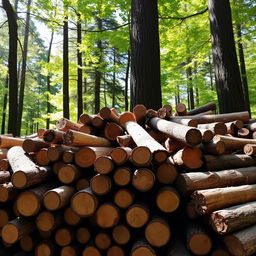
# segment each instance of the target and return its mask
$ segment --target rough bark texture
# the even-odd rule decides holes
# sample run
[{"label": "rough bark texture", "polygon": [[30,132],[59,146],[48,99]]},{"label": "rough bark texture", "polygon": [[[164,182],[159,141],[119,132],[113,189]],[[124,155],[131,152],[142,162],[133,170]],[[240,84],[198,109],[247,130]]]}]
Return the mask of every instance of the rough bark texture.
[{"label": "rough bark texture", "polygon": [[158,19],[158,14],[157,1],[151,0],[140,0],[142,1],[132,0],[131,7],[131,17],[132,21],[131,36],[131,109],[137,104],[143,104],[148,108],[159,109],[161,106],[161,97],[160,74],[160,51],[159,42]]},{"label": "rough bark texture", "polygon": [[243,92],[241,80],[237,58],[235,46],[230,5],[229,0],[222,1],[220,0],[209,0],[209,11],[212,40],[213,55],[215,70],[216,83],[219,105],[220,113],[226,113],[234,111],[239,111],[246,110],[245,101],[244,102]]},{"label": "rough bark texture", "polygon": [[4,94],[3,107],[2,118],[1,133],[2,134],[6,133],[5,132],[5,127],[6,117],[7,101],[8,94],[7,93],[9,81],[9,77],[8,76],[6,77],[5,88],[6,90]]}]

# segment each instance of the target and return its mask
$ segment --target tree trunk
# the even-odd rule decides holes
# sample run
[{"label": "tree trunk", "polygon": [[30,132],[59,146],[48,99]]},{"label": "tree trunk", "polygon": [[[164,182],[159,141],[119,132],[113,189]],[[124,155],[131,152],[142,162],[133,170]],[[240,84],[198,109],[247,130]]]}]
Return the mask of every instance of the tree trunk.
[{"label": "tree trunk", "polygon": [[7,103],[7,99],[8,95],[7,94],[9,79],[8,75],[6,78],[5,87],[6,90],[4,94],[3,109],[2,118],[1,133],[1,134],[5,134],[5,127],[6,117]]},{"label": "tree trunk", "polygon": [[130,50],[128,50],[127,55],[127,64],[126,69],[125,84],[125,96],[124,94],[125,98],[125,111],[128,111],[129,106],[128,91],[128,83],[129,77],[130,65],[130,61],[131,57]]},{"label": "tree trunk", "polygon": [[24,94],[26,78],[27,60],[28,42],[29,38],[30,18],[30,9],[32,0],[28,0],[27,3],[27,10],[25,28],[24,42],[23,44],[22,59],[21,78],[20,82],[19,101],[18,105],[17,130],[17,134],[20,135],[20,132],[22,124],[23,105],[24,101]]},{"label": "tree trunk", "polygon": [[112,86],[112,107],[114,108],[116,103],[115,100],[116,94],[115,96],[116,92],[116,72],[115,74],[116,70],[115,66],[116,64],[116,50],[117,49],[113,48],[113,71]]},{"label": "tree trunk", "polygon": [[68,17],[65,17],[63,27],[63,116],[68,119],[69,119],[70,114],[69,111],[69,55],[69,45],[68,24]]},{"label": "tree trunk", "polygon": [[77,118],[79,121],[79,118],[83,111],[83,96],[82,92],[83,88],[83,76],[82,65],[83,67],[82,58],[82,51],[81,53],[80,48],[82,41],[82,35],[81,20],[81,16],[78,12],[77,17],[78,21],[77,22],[77,66],[78,64],[77,71],[77,93],[78,97],[77,108]]},{"label": "tree trunk", "polygon": [[131,110],[137,104],[144,104],[147,108],[158,109],[162,106],[162,101],[160,79],[160,49],[159,42],[158,19],[158,12],[157,1],[153,0],[132,0],[131,17],[132,18],[131,39]]},{"label": "tree trunk", "polygon": [[209,12],[211,29],[212,39],[213,57],[214,61],[216,82],[219,105],[220,113],[225,113],[245,110],[246,108],[244,98],[240,96],[243,95],[243,91],[239,69],[236,52],[235,46],[234,37],[232,26],[232,21],[230,5],[229,0],[222,1],[220,0],[209,0]]},{"label": "tree trunk", "polygon": [[[97,52],[98,57],[99,57],[97,66],[95,72],[95,97],[94,101],[95,107],[94,112],[97,113],[99,112],[100,108],[100,89],[102,74],[99,67],[101,63],[102,57],[102,42],[103,41],[99,40],[97,42],[98,54]],[[102,20],[99,18],[97,18],[97,23],[99,31],[100,30],[102,30]]]},{"label": "tree trunk", "polygon": [[18,106],[18,92],[17,69],[17,37],[18,39],[17,30],[17,17],[15,12],[12,6],[9,1],[10,0],[2,0],[2,4],[4,9],[6,12],[8,20],[9,36],[9,53],[8,62],[9,84],[9,104],[8,133],[12,133],[13,135],[17,135],[17,130],[16,126],[17,122]]},{"label": "tree trunk", "polygon": [[[192,80],[192,70],[191,66],[188,66],[187,68],[187,82],[188,92],[189,104],[190,102],[189,106],[190,110],[194,109],[195,105],[194,107],[194,96]],[[189,65],[191,62],[191,58],[189,57],[187,61],[188,62],[187,64]]]},{"label": "tree trunk", "polygon": [[[50,80],[51,77],[49,73],[47,76],[47,116],[48,116],[46,120],[46,129],[49,129],[50,127],[50,119],[49,115],[51,112],[51,107],[49,94],[51,93]],[[51,57],[51,53],[52,45],[54,36],[54,32],[52,29],[51,37],[50,41],[49,46],[47,57],[47,62],[49,65]]]}]

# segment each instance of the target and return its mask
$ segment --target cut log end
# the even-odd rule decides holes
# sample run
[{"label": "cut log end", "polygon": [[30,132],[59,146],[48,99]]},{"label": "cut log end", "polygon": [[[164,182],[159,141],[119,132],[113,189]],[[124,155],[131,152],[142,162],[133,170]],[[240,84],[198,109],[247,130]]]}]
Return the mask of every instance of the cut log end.
[{"label": "cut log end", "polygon": [[152,158],[152,154],[148,148],[143,146],[140,146],[133,149],[131,155],[131,161],[135,164],[133,165],[140,166],[148,166],[151,162]]},{"label": "cut log end", "polygon": [[227,247],[229,252],[233,255],[240,256],[249,256],[245,250],[242,243],[241,242],[236,236],[232,235],[228,235],[224,237],[224,242],[226,246]]},{"label": "cut log end", "polygon": [[101,252],[95,247],[93,246],[88,246],[83,250],[82,255],[83,256],[102,256]]},{"label": "cut log end", "polygon": [[104,203],[97,209],[96,214],[96,222],[100,228],[110,228],[114,226],[118,223],[120,216],[119,210],[116,206],[111,203]]},{"label": "cut log end", "polygon": [[244,149],[243,149],[245,154],[249,156],[254,155],[256,152],[256,145],[248,144],[247,143],[244,147]]},{"label": "cut log end", "polygon": [[190,251],[197,255],[207,255],[210,251],[212,247],[212,243],[211,240],[208,235],[201,233],[197,233],[199,234],[194,234],[190,239],[188,244]]},{"label": "cut log end", "polygon": [[126,189],[121,189],[115,193],[114,197],[114,201],[117,206],[124,209],[129,207],[133,202],[134,198],[134,195],[130,190]]},{"label": "cut log end", "polygon": [[94,151],[90,148],[81,148],[77,153],[76,151],[75,157],[75,161],[77,165],[84,168],[92,166],[96,158],[96,155]]},{"label": "cut log end", "polygon": [[51,231],[54,226],[55,222],[55,219],[53,214],[49,212],[45,211],[44,211],[37,216],[36,221],[37,228],[42,231],[46,232]]},{"label": "cut log end", "polygon": [[111,189],[112,185],[111,179],[107,176],[103,174],[97,174],[92,178],[90,182],[92,191],[97,195],[104,195],[108,193]]},{"label": "cut log end", "polygon": [[2,237],[3,241],[7,243],[8,244],[13,244],[18,241],[19,237],[19,233],[18,229],[15,225],[8,223],[10,224],[5,225],[2,230]]},{"label": "cut log end", "polygon": [[188,144],[192,146],[195,146],[201,143],[202,141],[202,136],[200,131],[196,129],[190,129],[186,134],[185,138]]},{"label": "cut log end", "polygon": [[172,184],[175,180],[177,176],[177,170],[175,166],[169,163],[163,163],[157,168],[157,172],[156,173],[158,181],[163,184]]},{"label": "cut log end", "polygon": [[121,114],[119,118],[120,125],[123,127],[125,127],[125,124],[130,121],[136,122],[134,114],[130,112],[125,112]]},{"label": "cut log end", "polygon": [[112,172],[114,168],[114,164],[111,158],[112,157],[105,156],[101,156],[97,158],[94,163],[94,167],[96,171],[97,172],[101,174],[106,174]]},{"label": "cut log end", "polygon": [[20,214],[21,214],[26,217],[32,216],[36,214],[38,211],[40,207],[40,203],[36,195],[28,191],[21,193],[17,200],[17,208]]},{"label": "cut log end", "polygon": [[142,192],[148,191],[149,190],[154,186],[155,182],[155,177],[154,173],[150,170],[146,168],[141,168],[137,170],[134,173],[132,181],[133,186],[138,190]]},{"label": "cut log end", "polygon": [[130,207],[129,208],[126,213],[126,220],[129,225],[134,228],[139,228],[144,226],[147,222],[149,218],[149,212],[147,208],[139,204],[135,204]]},{"label": "cut log end", "polygon": [[169,155],[167,151],[165,150],[158,150],[153,153],[153,158],[155,162],[159,164],[164,163],[167,159]]},{"label": "cut log end", "polygon": [[119,186],[125,186],[129,184],[132,178],[132,175],[130,169],[125,167],[121,167],[117,169],[116,170],[113,177],[115,183]]},{"label": "cut log end", "polygon": [[114,241],[118,244],[123,245],[127,244],[130,240],[131,236],[129,229],[124,225],[119,225],[115,227],[112,231],[112,236]]},{"label": "cut log end", "polygon": [[17,188],[22,188],[26,187],[27,183],[27,180],[26,173],[25,173],[22,171],[19,171],[15,172],[12,176],[12,181],[13,185]]}]

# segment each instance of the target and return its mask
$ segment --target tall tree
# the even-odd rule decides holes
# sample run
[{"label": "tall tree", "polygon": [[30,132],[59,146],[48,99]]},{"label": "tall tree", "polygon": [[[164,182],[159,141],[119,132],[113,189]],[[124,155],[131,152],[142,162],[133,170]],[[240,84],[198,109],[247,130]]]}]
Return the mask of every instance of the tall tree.
[{"label": "tall tree", "polygon": [[63,116],[68,119],[69,119],[70,115],[69,108],[69,42],[68,23],[68,17],[66,16],[64,20],[63,29]]},{"label": "tall tree", "polygon": [[7,95],[8,91],[7,92],[9,80],[8,74],[6,77],[5,86],[6,92],[5,90],[4,95],[3,107],[2,118],[1,133],[2,134],[4,134],[5,132],[6,114],[7,106],[7,101],[8,93]]},{"label": "tall tree", "polygon": [[212,40],[213,57],[215,70],[216,83],[219,105],[220,113],[227,113],[229,112],[246,110],[241,80],[237,58],[232,23],[230,4],[229,0],[209,0],[209,11]]},{"label": "tall tree", "polygon": [[146,107],[156,109],[160,108],[162,104],[160,76],[160,55],[159,38],[158,15],[158,1],[154,0],[132,0],[131,7],[131,59],[131,109],[137,104],[144,104]]},{"label": "tall tree", "polygon": [[7,14],[9,33],[9,53],[8,62],[9,84],[9,100],[8,123],[8,133],[13,133],[11,134],[15,135],[17,134],[17,130],[16,123],[17,125],[18,105],[18,92],[17,69],[17,37],[18,39],[17,31],[18,27],[17,26],[17,18],[16,13],[11,5],[9,0],[2,0],[2,5]]},{"label": "tall tree", "polygon": [[116,53],[117,55],[116,50],[117,49],[113,48],[113,70],[112,85],[112,106],[114,109],[116,102],[116,98],[115,100],[116,96]]},{"label": "tall tree", "polygon": [[27,63],[28,43],[29,38],[30,18],[30,14],[31,0],[28,0],[27,3],[27,9],[25,27],[24,42],[23,46],[22,55],[21,77],[20,82],[19,99],[18,108],[17,129],[18,135],[20,134],[21,125],[22,121],[23,105],[24,99],[24,94],[26,78]]},{"label": "tall tree", "polygon": [[131,60],[130,48],[127,53],[127,63],[126,67],[125,82],[125,89],[124,93],[125,101],[125,111],[128,111],[129,106],[128,91],[128,82],[129,78],[130,66],[130,58]]}]

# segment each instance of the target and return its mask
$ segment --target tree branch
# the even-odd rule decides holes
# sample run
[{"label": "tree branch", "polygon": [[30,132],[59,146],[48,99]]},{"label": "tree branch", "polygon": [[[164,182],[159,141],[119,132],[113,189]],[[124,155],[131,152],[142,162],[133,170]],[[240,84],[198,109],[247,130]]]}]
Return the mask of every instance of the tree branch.
[{"label": "tree branch", "polygon": [[205,9],[201,11],[187,16],[181,17],[168,16],[166,17],[159,16],[160,19],[168,19],[181,20],[183,21],[189,18],[197,16],[203,14],[208,11],[208,7],[206,8]]},{"label": "tree branch", "polygon": [[5,21],[1,24],[0,29],[4,27],[4,25],[9,21],[7,20]]}]

